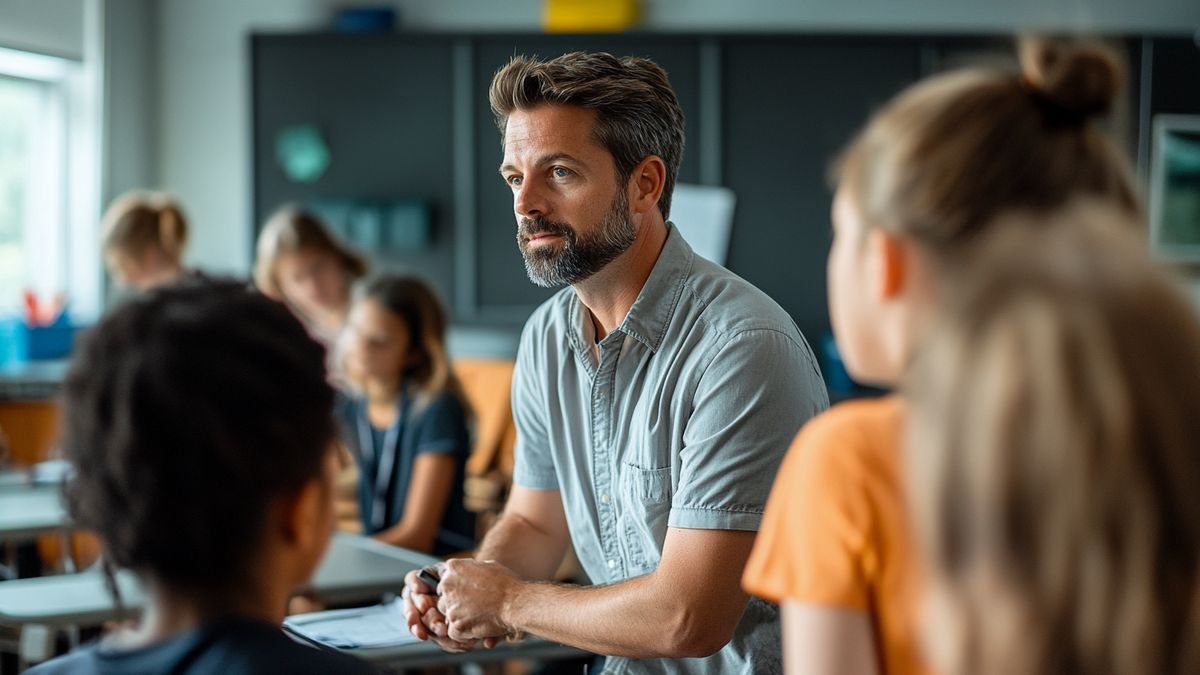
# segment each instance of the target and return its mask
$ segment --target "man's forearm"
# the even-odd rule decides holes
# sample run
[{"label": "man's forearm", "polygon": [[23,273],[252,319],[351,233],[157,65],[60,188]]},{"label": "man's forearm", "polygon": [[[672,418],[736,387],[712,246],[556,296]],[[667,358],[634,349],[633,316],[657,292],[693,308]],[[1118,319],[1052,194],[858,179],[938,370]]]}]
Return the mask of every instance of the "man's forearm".
[{"label": "man's forearm", "polygon": [[707,656],[721,648],[729,637],[711,629],[702,613],[688,599],[658,588],[653,574],[606,586],[583,587],[571,585],[525,582],[518,587],[502,610],[502,620],[515,629],[596,653],[634,658],[677,658]]},{"label": "man's forearm", "polygon": [[449,624],[449,636],[457,640],[479,639],[522,631],[603,654],[639,658],[679,658],[707,656],[728,643],[742,617],[748,598],[739,586],[740,574],[754,539],[754,532],[744,531],[669,529],[658,568],[648,575],[600,586],[584,587],[538,582],[501,564],[460,560],[447,560],[438,605]]},{"label": "man's forearm", "polygon": [[540,581],[552,579],[567,552],[564,543],[549,533],[543,531],[522,516],[505,512],[490,530],[478,548],[475,558],[479,560],[493,560],[507,567],[523,579]]}]

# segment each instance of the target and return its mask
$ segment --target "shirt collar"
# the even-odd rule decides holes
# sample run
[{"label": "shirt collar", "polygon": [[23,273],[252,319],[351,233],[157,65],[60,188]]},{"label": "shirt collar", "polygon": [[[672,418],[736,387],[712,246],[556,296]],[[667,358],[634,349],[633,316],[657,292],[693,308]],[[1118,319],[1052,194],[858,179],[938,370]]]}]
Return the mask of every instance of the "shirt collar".
[{"label": "shirt collar", "polygon": [[[615,331],[631,337],[640,342],[653,352],[658,350],[665,336],[666,329],[673,315],[694,261],[694,253],[677,229],[668,221],[667,238],[651,272],[629,312]],[[587,348],[593,343],[595,334],[588,311],[576,294],[571,303],[572,332],[576,349]]]}]

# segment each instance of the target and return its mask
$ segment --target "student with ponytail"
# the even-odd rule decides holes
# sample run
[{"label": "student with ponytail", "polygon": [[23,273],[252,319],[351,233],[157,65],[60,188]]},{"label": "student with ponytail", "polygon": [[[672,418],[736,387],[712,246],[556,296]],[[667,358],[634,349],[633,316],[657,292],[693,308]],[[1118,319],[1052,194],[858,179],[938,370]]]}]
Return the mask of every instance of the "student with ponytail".
[{"label": "student with ponytail", "polygon": [[[1125,158],[1093,123],[1114,105],[1123,75],[1118,61],[1105,47],[1089,42],[1026,40],[1020,44],[1021,72],[967,69],[934,76],[903,91],[875,115],[844,152],[835,170],[834,237],[828,263],[831,320],[847,368],[858,381],[894,386],[921,340],[943,290],[976,270],[954,266],[1003,213],[1015,209],[1044,214],[1080,197],[1093,197],[1115,212],[1136,215],[1140,209]],[[916,638],[919,579],[900,478],[903,402],[898,396],[839,405],[807,424],[795,439],[775,483],[758,540],[743,577],[748,592],[781,603],[785,662],[788,673],[905,675],[928,672]]]},{"label": "student with ponytail", "polygon": [[188,237],[188,221],[178,203],[168,196],[158,193],[137,191],[127,193],[114,200],[104,215],[102,222],[102,252],[106,266],[118,285],[143,291],[175,281],[185,274],[182,260]]}]

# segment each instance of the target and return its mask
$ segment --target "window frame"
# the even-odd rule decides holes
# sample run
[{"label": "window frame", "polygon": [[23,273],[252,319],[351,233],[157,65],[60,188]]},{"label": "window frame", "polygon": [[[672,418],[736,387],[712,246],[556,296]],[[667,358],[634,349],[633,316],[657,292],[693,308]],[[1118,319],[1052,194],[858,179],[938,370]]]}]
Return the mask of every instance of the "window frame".
[{"label": "window frame", "polygon": [[[45,123],[51,129],[35,142],[35,152],[43,153],[44,166],[39,167],[32,183],[23,223],[23,245],[27,263],[24,283],[46,301],[56,292],[65,293],[72,322],[76,324],[92,323],[102,310],[103,282],[98,252],[99,128],[94,88],[89,86],[89,70],[83,61],[0,47],[0,77],[33,83],[43,88]],[[49,260],[53,263],[45,266],[41,260]],[[6,299],[2,307],[12,307]]]}]

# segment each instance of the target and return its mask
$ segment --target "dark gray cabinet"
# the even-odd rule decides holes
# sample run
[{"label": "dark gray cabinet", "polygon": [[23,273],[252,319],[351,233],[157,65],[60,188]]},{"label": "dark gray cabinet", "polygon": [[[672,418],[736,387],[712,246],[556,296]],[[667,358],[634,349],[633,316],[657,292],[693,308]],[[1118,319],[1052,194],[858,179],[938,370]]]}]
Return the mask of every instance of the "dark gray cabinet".
[{"label": "dark gray cabinet", "polygon": [[831,239],[829,167],[834,157],[873,111],[919,75],[919,44],[915,41],[813,41],[747,39],[723,44],[725,80],[724,183],[736,193],[738,201],[728,267],[773,297],[788,311],[812,343],[829,328],[826,300],[825,262]]},{"label": "dark gray cabinet", "polygon": [[[552,292],[529,284],[515,244],[511,194],[496,175],[502,152],[486,96],[492,75],[516,53],[549,57],[579,49],[651,57],[667,70],[686,114],[686,144],[679,181],[727,185],[738,198],[727,266],[777,299],[814,343],[828,328],[824,264],[830,240],[828,169],[837,152],[878,106],[922,75],[969,61],[975,52],[1011,52],[1011,41],[994,37],[751,35],[455,35],[399,33],[367,36],[327,34],[252,35],[254,221],[257,228],[274,207],[286,201],[414,201],[428,208],[430,240],[418,249],[377,246],[370,251],[380,265],[404,267],[430,278],[452,305],[457,323],[518,325]],[[1189,40],[1131,38],[1132,94],[1150,93],[1151,106],[1136,97],[1132,117],[1141,132],[1152,112],[1200,113],[1200,50]],[[295,124],[316,124],[329,142],[333,159],[326,173],[310,184],[289,181],[276,161],[274,144],[280,130]]]}]

